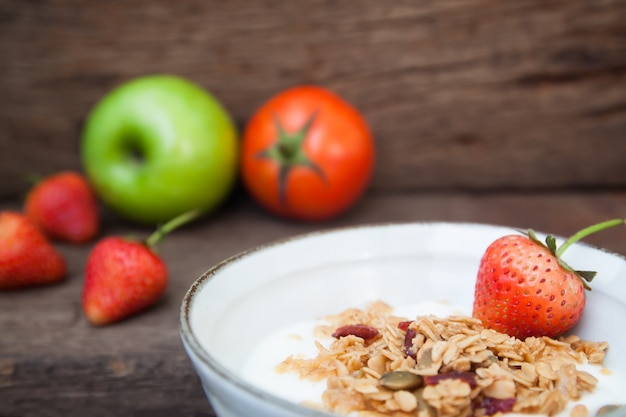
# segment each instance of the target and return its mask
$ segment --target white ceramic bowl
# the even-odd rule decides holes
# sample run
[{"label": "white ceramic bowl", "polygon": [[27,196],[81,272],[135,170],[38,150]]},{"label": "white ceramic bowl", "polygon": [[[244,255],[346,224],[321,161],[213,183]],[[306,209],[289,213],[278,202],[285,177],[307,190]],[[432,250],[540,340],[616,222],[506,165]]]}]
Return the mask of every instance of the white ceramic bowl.
[{"label": "white ceramic bowl", "polygon": [[[498,237],[516,232],[510,228],[473,224],[445,223],[412,223],[372,225],[314,233],[270,244],[238,254],[211,268],[193,284],[184,298],[181,309],[181,335],[184,346],[199,376],[210,403],[219,417],[320,417],[331,415],[308,408],[274,394],[248,379],[243,370],[246,360],[258,344],[274,331],[302,322],[338,313],[350,307],[363,307],[373,300],[382,300],[394,306],[445,300],[471,314],[475,277],[479,261],[486,247]],[[623,325],[626,314],[626,261],[623,257],[583,244],[576,244],[566,251],[564,259],[577,268],[597,270],[598,274],[589,293],[586,311],[574,332],[584,338],[609,341],[611,347],[605,361],[606,366],[626,377],[626,336]]]}]

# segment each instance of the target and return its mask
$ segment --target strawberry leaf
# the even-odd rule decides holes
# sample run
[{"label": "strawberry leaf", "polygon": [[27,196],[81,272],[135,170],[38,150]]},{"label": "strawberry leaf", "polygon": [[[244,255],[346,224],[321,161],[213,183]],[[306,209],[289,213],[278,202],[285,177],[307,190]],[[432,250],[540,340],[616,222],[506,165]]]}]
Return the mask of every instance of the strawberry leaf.
[{"label": "strawberry leaf", "polygon": [[527,232],[521,231],[519,232],[529,237],[533,242],[541,246],[545,247],[545,244],[537,237],[535,232],[531,229],[530,228]]},{"label": "strawberry leaf", "polygon": [[553,254],[555,254],[557,249],[556,240],[556,238],[552,235],[548,235],[545,240],[546,244],[548,248],[551,252]]},{"label": "strawberry leaf", "polygon": [[595,271],[584,271],[576,270],[575,273],[585,280],[585,281],[590,282],[594,279],[597,274],[597,272]]},{"label": "strawberry leaf", "polygon": [[545,239],[545,243],[541,241],[533,230],[531,228],[526,232],[520,232],[526,235],[529,239],[538,245],[547,248],[556,258],[556,249],[557,251],[556,238],[552,235],[547,235]]}]

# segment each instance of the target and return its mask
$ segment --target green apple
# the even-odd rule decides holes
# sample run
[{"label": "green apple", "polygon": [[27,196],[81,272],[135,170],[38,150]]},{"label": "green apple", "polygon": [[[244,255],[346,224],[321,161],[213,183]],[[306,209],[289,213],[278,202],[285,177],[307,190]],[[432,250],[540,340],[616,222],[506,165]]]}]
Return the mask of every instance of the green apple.
[{"label": "green apple", "polygon": [[151,75],[133,79],[112,90],[98,102],[87,117],[81,140],[81,156],[85,171],[97,194],[105,204],[129,220],[149,224],[164,222],[184,212],[195,209],[208,213],[225,200],[236,182],[239,146],[237,130],[229,114],[219,101],[205,89],[184,78],[168,75]]}]

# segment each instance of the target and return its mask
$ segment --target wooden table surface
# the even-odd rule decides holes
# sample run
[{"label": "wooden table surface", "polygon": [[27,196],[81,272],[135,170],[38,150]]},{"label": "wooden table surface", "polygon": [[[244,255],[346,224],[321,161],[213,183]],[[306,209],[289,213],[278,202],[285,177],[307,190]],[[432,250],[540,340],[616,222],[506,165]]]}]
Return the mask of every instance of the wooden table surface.
[{"label": "wooden table surface", "polygon": [[[99,328],[89,325],[82,314],[80,300],[84,263],[91,245],[81,246],[58,245],[69,264],[70,276],[64,283],[48,287],[0,293],[0,417],[53,416],[214,416],[179,339],[179,307],[186,290],[194,280],[215,263],[242,250],[270,241],[314,230],[376,222],[448,221],[489,223],[568,235],[591,223],[622,216],[626,211],[626,190],[620,191],[545,193],[501,193],[493,194],[443,193],[368,195],[348,214],[332,222],[314,225],[283,221],[264,213],[242,195],[237,196],[213,215],[175,232],[161,245],[161,253],[170,267],[171,279],[166,296],[153,309],[118,324]],[[586,242],[626,255],[626,228],[616,228],[590,237]],[[104,234],[147,234],[150,230],[121,222],[109,214],[104,217]],[[13,201],[0,202],[0,209],[15,209],[20,207]]]}]

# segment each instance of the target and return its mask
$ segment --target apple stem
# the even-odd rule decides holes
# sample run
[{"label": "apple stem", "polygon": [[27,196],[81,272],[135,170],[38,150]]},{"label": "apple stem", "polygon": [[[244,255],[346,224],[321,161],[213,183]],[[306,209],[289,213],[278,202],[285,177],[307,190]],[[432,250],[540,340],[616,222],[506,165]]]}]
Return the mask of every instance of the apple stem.
[{"label": "apple stem", "polygon": [[573,244],[590,235],[597,232],[610,228],[621,225],[626,224],[626,219],[614,219],[595,224],[585,228],[581,230],[573,235],[568,239],[556,250],[555,255],[559,258],[565,251],[568,248]]},{"label": "apple stem", "polygon": [[163,237],[171,232],[177,228],[197,218],[202,213],[198,210],[190,210],[192,211],[185,212],[175,217],[164,224],[159,226],[146,240],[146,244],[151,250],[155,250],[157,245],[162,239]]}]

